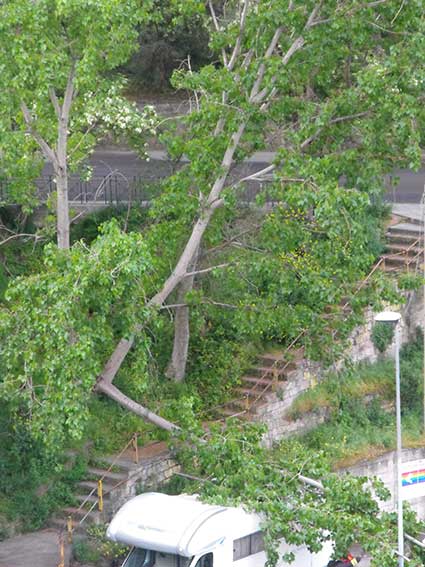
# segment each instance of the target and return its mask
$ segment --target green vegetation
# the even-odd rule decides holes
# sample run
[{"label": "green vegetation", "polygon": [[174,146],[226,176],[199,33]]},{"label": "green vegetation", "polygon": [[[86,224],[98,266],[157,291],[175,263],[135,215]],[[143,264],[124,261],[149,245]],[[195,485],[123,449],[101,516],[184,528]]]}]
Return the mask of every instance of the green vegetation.
[{"label": "green vegetation", "polygon": [[[0,401],[6,420],[1,430],[6,436],[2,507],[9,517],[26,515],[25,529],[38,525],[67,493],[66,449],[91,441],[98,455],[120,448],[136,430],[143,441],[183,429],[180,457],[188,470],[212,480],[201,487],[206,498],[246,505],[265,514],[270,566],[276,561],[276,540],[283,534],[289,543],[307,543],[314,551],[327,537],[335,540],[338,553],[356,540],[389,567],[393,566],[394,517],[380,514],[365,480],[336,477],[322,444],[333,438],[333,457],[343,458],[347,447],[360,453],[360,435],[374,445],[390,446],[391,423],[384,406],[392,398],[391,365],[353,370],[330,380],[299,401],[293,415],[325,406],[331,420],[300,442],[288,442],[271,454],[259,445],[262,427],[212,426],[209,441],[201,443],[199,421],[212,417],[214,406],[226,400],[259,349],[269,343],[283,349],[300,336],[309,356],[328,364],[342,356],[350,330],[361,321],[365,306],[377,307],[385,299],[399,300],[398,291],[377,274],[359,290],[382,248],[384,175],[402,167],[420,167],[424,140],[423,73],[425,57],[424,21],[419,2],[377,2],[276,0],[209,2],[198,0],[83,2],[9,0],[0,6],[0,64],[7,89],[0,88],[0,178],[11,178],[7,198],[27,214],[36,205],[32,181],[46,159],[54,168],[57,190],[42,241],[31,252],[33,226],[23,249],[2,240],[0,284]],[[68,172],[77,168],[102,137],[124,137],[143,157],[147,135],[157,135],[176,165],[173,174],[153,190],[150,208],[98,212],[76,224],[69,239]],[[182,52],[198,51],[200,59],[179,67],[170,80],[173,88],[191,94],[192,112],[175,120],[157,121],[152,107],[141,111],[122,96],[126,86],[118,72],[134,52],[140,31],[142,47],[166,41],[175,53],[152,56],[158,75],[147,80],[162,84]],[[247,182],[237,168],[256,151],[268,149],[272,138],[277,148],[273,164],[264,171],[269,180],[259,188],[253,206],[247,206]],[[415,420],[419,395],[417,346],[403,353],[405,420]],[[324,479],[324,495],[298,483],[299,471]],[[382,352],[391,338],[376,327],[373,338]],[[414,535],[420,529],[413,516],[407,515],[408,528]],[[51,218],[56,221],[58,247],[53,243]],[[419,282],[404,277],[403,288],[414,288]],[[371,482],[378,495],[385,495],[379,483]],[[1,233],[6,240],[10,229],[3,223]],[[91,549],[77,551],[87,559]],[[21,466],[22,478],[11,473]],[[410,565],[420,565],[414,554]]]},{"label": "green vegetation", "polygon": [[[395,448],[395,420],[393,415],[395,391],[394,364],[390,361],[383,361],[375,364],[355,366],[339,375],[331,376],[315,388],[300,396],[293,405],[292,414],[294,418],[324,407],[328,410],[328,420],[301,439],[307,449],[324,451],[334,466],[346,466],[359,460],[369,458]],[[422,446],[425,442],[422,430],[423,348],[422,334],[418,333],[416,340],[410,344],[404,346],[401,351],[401,384],[403,431],[403,446]]]},{"label": "green vegetation", "polygon": [[388,348],[392,341],[394,337],[394,330],[392,326],[381,323],[376,323],[372,329],[371,338],[374,345],[377,350],[382,353]]}]

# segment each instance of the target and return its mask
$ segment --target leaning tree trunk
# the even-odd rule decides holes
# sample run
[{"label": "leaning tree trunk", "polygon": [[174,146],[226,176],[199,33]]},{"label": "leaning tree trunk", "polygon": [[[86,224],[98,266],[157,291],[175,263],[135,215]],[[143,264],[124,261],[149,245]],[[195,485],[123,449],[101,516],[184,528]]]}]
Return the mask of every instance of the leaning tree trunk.
[{"label": "leaning tree trunk", "polygon": [[[187,293],[191,291],[193,287],[195,276],[193,275],[183,279],[179,285],[177,295],[177,302],[178,306],[175,308],[174,323],[174,336],[172,356],[166,371],[166,376],[178,382],[183,381],[185,377],[190,337],[190,310],[189,306],[185,305],[186,297]],[[198,251],[196,251],[194,258],[191,264],[191,270],[195,271],[198,258]]]},{"label": "leaning tree trunk", "polygon": [[110,398],[114,400],[126,409],[145,419],[161,428],[170,432],[177,432],[180,428],[174,424],[152,412],[143,406],[129,398],[112,384],[104,381],[99,381],[96,386],[95,390],[106,395]]}]

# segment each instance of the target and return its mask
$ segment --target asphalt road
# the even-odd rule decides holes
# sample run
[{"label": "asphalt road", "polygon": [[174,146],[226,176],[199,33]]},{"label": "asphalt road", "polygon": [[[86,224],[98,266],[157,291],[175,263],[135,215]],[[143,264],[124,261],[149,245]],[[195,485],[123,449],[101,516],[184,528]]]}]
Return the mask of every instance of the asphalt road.
[{"label": "asphalt road", "polygon": [[[95,151],[89,161],[90,165],[93,169],[93,177],[101,178],[112,174],[122,176],[128,179],[139,176],[147,180],[155,180],[170,175],[176,166],[167,159],[165,152],[157,150],[150,152],[150,161],[142,160],[133,152],[112,148],[106,148]],[[386,200],[390,202],[403,203],[419,203],[423,194],[425,183],[425,168],[416,173],[405,170],[395,171],[393,176],[386,178],[388,189]],[[233,174],[237,177],[249,175],[266,167],[274,158],[274,152],[258,152],[245,162],[234,169]],[[47,164],[43,174],[51,174],[51,169]],[[395,181],[398,176],[399,182]]]}]

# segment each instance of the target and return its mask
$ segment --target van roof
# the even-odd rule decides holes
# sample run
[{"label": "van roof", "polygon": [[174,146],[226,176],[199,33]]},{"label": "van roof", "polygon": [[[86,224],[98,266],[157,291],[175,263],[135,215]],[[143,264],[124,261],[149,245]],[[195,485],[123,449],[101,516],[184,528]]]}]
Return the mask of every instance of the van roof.
[{"label": "van roof", "polygon": [[159,493],[145,493],[130,500],[119,510],[108,527],[107,536],[114,541],[126,544],[189,557],[201,554],[220,544],[227,537],[238,538],[258,530],[260,522],[258,516],[246,512],[241,508],[235,508],[205,504],[198,500],[196,496],[186,495],[171,496]]}]

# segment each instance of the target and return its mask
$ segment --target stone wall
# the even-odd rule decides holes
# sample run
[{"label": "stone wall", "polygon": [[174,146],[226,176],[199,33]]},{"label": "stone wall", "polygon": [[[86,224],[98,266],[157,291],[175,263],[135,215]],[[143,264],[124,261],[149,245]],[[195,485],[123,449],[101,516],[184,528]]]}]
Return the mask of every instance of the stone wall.
[{"label": "stone wall", "polygon": [[143,459],[136,465],[128,472],[128,480],[112,491],[108,504],[105,500],[105,516],[104,520],[108,521],[127,500],[143,492],[153,491],[158,489],[169,481],[175,473],[180,471],[180,466],[173,460],[169,451],[164,451],[163,453],[154,457]]}]

